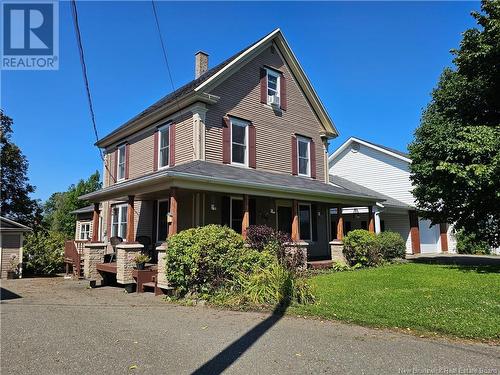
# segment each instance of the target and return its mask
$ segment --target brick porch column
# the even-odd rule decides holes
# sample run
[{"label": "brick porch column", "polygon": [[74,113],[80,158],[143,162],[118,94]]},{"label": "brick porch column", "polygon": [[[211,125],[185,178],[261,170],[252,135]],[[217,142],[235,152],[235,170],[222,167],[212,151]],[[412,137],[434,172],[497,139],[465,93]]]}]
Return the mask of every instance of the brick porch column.
[{"label": "brick porch column", "polygon": [[132,271],[135,266],[134,258],[142,251],[144,246],[142,244],[134,243],[121,243],[116,246],[116,259],[117,273],[116,275],[117,283],[125,285],[134,283],[134,280],[132,276]]},{"label": "brick porch column", "polygon": [[440,231],[441,251],[444,252],[448,252],[448,242],[447,231],[448,227],[446,223],[441,223],[440,226]]},{"label": "brick porch column", "polygon": [[298,211],[298,202],[297,200],[293,200],[292,205],[292,227],[291,232],[292,230],[291,237],[292,241],[297,242],[300,240],[299,222]]},{"label": "brick porch column", "polygon": [[344,236],[344,225],[343,220],[342,209],[341,207],[337,207],[337,238],[335,239],[339,240],[343,240]]},{"label": "brick porch column", "polygon": [[98,263],[103,263],[104,261],[105,250],[107,245],[105,243],[93,242],[89,242],[84,245],[84,277],[92,282],[99,281],[103,280],[96,267]]},{"label": "brick porch column", "polygon": [[134,196],[128,196],[127,217],[127,222],[126,241],[127,243],[131,243],[135,242],[134,225]]},{"label": "brick porch column", "polygon": [[170,190],[170,221],[168,231],[168,237],[169,237],[176,234],[177,233],[178,211],[177,188],[176,187],[172,187]]},{"label": "brick porch column", "polygon": [[375,233],[375,226],[374,219],[373,208],[372,206],[368,206],[368,228],[369,232],[374,233]]},{"label": "brick porch column", "polygon": [[329,242],[330,248],[331,260],[336,263],[347,264],[347,262],[344,255],[343,254],[343,244],[342,240],[341,240],[336,239]]},{"label": "brick porch column", "polygon": [[91,241],[94,242],[98,242],[99,240],[99,216],[100,212],[99,207],[99,203],[94,203],[93,218],[93,222],[92,237]]},{"label": "brick porch column", "polygon": [[409,211],[410,233],[412,249],[412,253],[415,254],[419,254],[421,250],[420,246],[419,225],[418,216],[416,211]]},{"label": "brick porch column", "polygon": [[247,236],[247,230],[249,226],[249,198],[247,194],[243,195],[243,210],[242,229],[242,235],[245,240]]},{"label": "brick porch column", "polygon": [[160,288],[165,289],[169,287],[167,278],[166,273],[166,259],[165,261],[166,254],[168,247],[167,243],[163,243],[163,244],[157,247],[156,248],[158,256],[158,260],[157,269],[158,270],[157,277],[157,286]]}]

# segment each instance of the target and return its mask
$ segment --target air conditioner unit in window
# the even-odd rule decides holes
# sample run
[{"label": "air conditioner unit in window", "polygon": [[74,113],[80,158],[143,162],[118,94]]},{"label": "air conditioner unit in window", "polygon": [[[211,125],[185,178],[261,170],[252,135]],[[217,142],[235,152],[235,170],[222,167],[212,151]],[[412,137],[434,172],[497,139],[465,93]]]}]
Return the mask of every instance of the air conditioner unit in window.
[{"label": "air conditioner unit in window", "polygon": [[280,104],[280,98],[276,95],[271,95],[273,96],[269,96],[269,104],[273,106],[279,106]]}]

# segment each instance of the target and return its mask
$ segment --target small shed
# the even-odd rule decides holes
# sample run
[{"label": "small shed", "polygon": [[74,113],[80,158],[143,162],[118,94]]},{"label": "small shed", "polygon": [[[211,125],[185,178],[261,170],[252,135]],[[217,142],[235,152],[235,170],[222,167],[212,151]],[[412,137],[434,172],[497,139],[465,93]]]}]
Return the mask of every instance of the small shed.
[{"label": "small shed", "polygon": [[23,242],[25,233],[33,230],[26,226],[4,217],[0,217],[0,279],[7,279],[9,271],[17,270],[18,276],[22,277]]}]

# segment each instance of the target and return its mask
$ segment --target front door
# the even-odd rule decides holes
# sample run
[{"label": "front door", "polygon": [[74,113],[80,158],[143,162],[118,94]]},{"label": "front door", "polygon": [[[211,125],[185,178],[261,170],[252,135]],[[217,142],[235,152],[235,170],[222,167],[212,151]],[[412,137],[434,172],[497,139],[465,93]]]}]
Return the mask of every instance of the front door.
[{"label": "front door", "polygon": [[277,229],[282,232],[291,235],[292,223],[292,207],[290,206],[278,206],[277,209]]},{"label": "front door", "polygon": [[162,242],[167,239],[168,231],[168,210],[169,212],[168,204],[168,200],[158,201],[158,212],[157,235],[157,241]]}]

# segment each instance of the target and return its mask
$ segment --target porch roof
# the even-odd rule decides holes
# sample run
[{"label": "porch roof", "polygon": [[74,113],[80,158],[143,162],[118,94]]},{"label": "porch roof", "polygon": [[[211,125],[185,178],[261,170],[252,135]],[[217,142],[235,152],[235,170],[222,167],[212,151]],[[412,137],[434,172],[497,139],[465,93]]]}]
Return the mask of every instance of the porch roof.
[{"label": "porch roof", "polygon": [[352,204],[365,204],[385,201],[383,197],[349,189],[342,186],[337,186],[308,178],[293,176],[289,174],[258,170],[202,161],[193,161],[109,186],[95,192],[83,195],[79,198],[96,202],[113,199],[121,199],[129,195],[134,195],[139,198],[153,192],[167,190],[173,186],[181,188],[229,193],[268,196],[279,198],[305,199],[315,201]]}]

